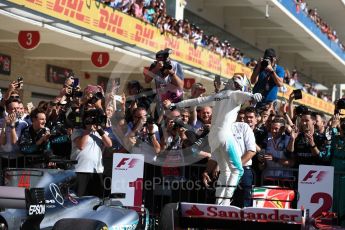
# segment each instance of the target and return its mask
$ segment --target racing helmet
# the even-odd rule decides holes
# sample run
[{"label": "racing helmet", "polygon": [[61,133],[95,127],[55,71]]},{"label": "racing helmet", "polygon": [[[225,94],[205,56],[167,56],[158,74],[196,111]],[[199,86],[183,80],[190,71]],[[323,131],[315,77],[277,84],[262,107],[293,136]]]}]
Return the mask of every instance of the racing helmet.
[{"label": "racing helmet", "polygon": [[226,84],[226,89],[233,90],[240,90],[244,92],[251,92],[251,85],[246,75],[239,73],[235,73],[233,77],[231,79],[230,78]]}]

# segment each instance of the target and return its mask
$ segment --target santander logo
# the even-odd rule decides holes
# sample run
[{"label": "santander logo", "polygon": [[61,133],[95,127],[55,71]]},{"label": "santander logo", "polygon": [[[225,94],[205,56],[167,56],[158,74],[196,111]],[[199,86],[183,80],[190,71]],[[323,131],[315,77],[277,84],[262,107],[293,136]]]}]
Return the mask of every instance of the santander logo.
[{"label": "santander logo", "polygon": [[203,213],[202,211],[198,209],[196,205],[193,205],[190,209],[185,211],[186,215],[191,216],[202,216],[204,215],[204,211]]},{"label": "santander logo", "polygon": [[195,218],[205,218],[216,219],[239,220],[243,221],[276,222],[287,222],[296,224],[301,223],[302,219],[302,210],[287,209],[267,208],[258,208],[250,207],[242,209],[234,206],[225,206],[205,204],[181,203],[180,205],[182,212],[182,217]]}]

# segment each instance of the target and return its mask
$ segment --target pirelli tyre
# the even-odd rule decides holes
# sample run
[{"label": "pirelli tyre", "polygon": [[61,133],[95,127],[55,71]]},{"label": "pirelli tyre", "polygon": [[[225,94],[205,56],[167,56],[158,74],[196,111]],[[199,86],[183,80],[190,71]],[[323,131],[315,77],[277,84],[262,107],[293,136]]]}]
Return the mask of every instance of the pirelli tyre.
[{"label": "pirelli tyre", "polygon": [[53,227],[53,230],[108,230],[108,228],[106,224],[101,221],[97,220],[84,219],[80,218],[65,218],[67,219],[62,219],[56,222]]},{"label": "pirelli tyre", "polygon": [[177,223],[178,225],[177,217],[178,219],[178,204],[176,203],[169,203],[165,205],[161,212],[158,228],[160,230],[174,230],[178,228]]}]

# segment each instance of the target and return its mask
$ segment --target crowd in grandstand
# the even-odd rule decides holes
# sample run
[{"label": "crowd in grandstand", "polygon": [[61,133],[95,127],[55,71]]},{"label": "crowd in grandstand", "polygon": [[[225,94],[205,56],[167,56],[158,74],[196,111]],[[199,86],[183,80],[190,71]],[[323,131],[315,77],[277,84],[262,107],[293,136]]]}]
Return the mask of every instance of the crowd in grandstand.
[{"label": "crowd in grandstand", "polygon": [[296,5],[296,10],[298,13],[301,12],[305,13],[317,26],[320,30],[323,33],[327,35],[328,39],[338,44],[342,49],[343,50],[345,50],[345,47],[342,41],[339,40],[336,30],[330,26],[327,22],[325,22],[319,14],[316,8],[309,8],[307,4],[306,0],[294,0]]},{"label": "crowd in grandstand", "polygon": [[[175,36],[180,37],[189,41],[197,47],[198,46],[204,47],[219,54],[223,57],[229,58],[235,61],[244,62],[244,54],[239,49],[232,46],[227,40],[221,42],[217,36],[204,34],[203,29],[196,25],[188,21],[188,19],[179,20],[175,19],[166,13],[166,4],[164,0],[102,0],[101,2],[132,16],[138,18],[159,28],[162,34],[169,33]],[[300,88],[305,92],[322,99],[326,101],[331,101],[331,96],[325,92],[316,90],[314,87],[314,83],[302,83],[298,81],[298,74],[296,70],[292,70],[291,76],[287,70],[284,82],[296,88]],[[311,15],[309,11],[316,12],[316,10],[308,10],[308,9],[304,0],[302,1],[296,1],[298,11],[300,10]],[[332,39],[337,36],[335,31],[331,31],[329,26],[325,27],[329,28],[324,33],[335,35],[329,38],[338,43],[338,39]],[[249,68],[254,68],[257,62],[255,59],[251,59],[249,62],[245,63]],[[310,18],[318,18],[318,21],[322,21],[322,25],[328,25],[316,14],[316,16]],[[325,26],[319,26],[324,31]]]},{"label": "crowd in grandstand", "polygon": [[204,47],[219,54],[223,57],[229,58],[236,61],[243,62],[244,54],[239,49],[232,46],[227,40],[221,41],[217,36],[204,34],[203,29],[185,19],[178,20],[166,14],[166,5],[165,0],[101,0],[101,2],[130,15],[140,19],[159,28],[162,34],[169,33],[175,36],[188,40],[196,46]]}]

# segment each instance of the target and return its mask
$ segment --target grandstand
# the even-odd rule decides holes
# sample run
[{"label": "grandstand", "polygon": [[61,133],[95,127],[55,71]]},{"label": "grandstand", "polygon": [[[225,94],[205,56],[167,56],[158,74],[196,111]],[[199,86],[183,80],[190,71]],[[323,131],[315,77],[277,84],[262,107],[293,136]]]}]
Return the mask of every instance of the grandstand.
[{"label": "grandstand", "polygon": [[[295,101],[329,117],[334,113],[334,101],[343,96],[345,65],[345,54],[344,50],[345,32],[343,25],[345,2],[340,0],[307,0],[307,5],[303,5],[304,0],[194,0],[182,1],[178,0],[166,1],[167,13],[173,12],[172,18],[186,19],[195,30],[201,30],[209,36],[204,40],[192,39],[183,33],[175,32],[149,21],[138,18],[133,14],[109,5],[110,1],[78,0],[73,1],[51,0],[0,0],[0,87],[2,92],[6,91],[10,81],[15,81],[19,75],[24,78],[25,89],[22,96],[24,103],[32,102],[36,105],[43,100],[53,100],[58,94],[67,75],[72,72],[79,77],[82,89],[88,85],[103,85],[106,91],[111,89],[111,84],[107,84],[109,79],[117,79],[120,84],[120,92],[124,91],[127,81],[137,80],[146,88],[154,88],[152,83],[145,83],[142,71],[154,61],[156,52],[165,48],[173,49],[172,58],[182,64],[185,74],[184,89],[189,95],[192,83],[200,82],[207,88],[206,95],[214,92],[213,82],[216,75],[220,75],[223,81],[232,78],[235,73],[244,73],[249,79],[253,70],[247,63],[252,59],[259,59],[266,48],[273,48],[277,51],[279,64],[292,73],[297,70],[300,84],[289,85],[287,80],[284,89],[278,93],[280,101],[287,100],[291,92],[296,88],[304,89],[302,100]],[[303,7],[316,11],[323,21],[313,20],[310,12]],[[321,27],[324,21],[331,29],[326,34]],[[220,40],[213,44],[207,39],[213,35]],[[34,39],[40,43],[34,47],[30,46]],[[39,38],[33,38],[34,31],[39,31]],[[19,40],[23,40],[30,47],[23,47]],[[24,37],[19,36],[20,32],[24,32]],[[109,63],[105,60],[109,53]],[[98,52],[94,58],[92,52]],[[180,10],[175,6],[180,3]]]}]

